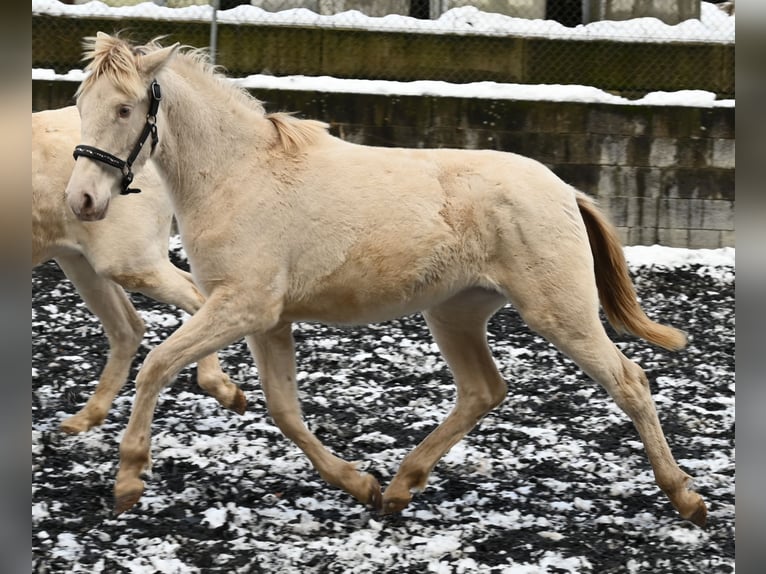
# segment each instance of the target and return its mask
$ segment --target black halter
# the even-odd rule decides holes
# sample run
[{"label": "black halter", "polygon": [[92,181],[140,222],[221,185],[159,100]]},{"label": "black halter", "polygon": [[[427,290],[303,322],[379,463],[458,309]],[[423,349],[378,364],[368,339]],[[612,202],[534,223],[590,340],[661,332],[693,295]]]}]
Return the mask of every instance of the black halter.
[{"label": "black halter", "polygon": [[145,124],[142,133],[126,161],[122,160],[107,152],[92,146],[84,145],[76,145],[73,155],[76,160],[81,155],[119,169],[122,173],[121,194],[140,193],[140,189],[129,187],[133,180],[134,175],[131,169],[133,164],[147,139],[151,134],[151,152],[153,152],[159,140],[156,125],[156,116],[161,98],[160,84],[154,79],[149,88],[150,102]]}]

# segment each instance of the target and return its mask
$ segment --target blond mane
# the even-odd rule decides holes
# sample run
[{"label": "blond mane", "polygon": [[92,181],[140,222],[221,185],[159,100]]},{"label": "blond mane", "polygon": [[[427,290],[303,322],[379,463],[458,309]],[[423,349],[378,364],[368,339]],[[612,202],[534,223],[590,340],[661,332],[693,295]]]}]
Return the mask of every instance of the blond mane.
[{"label": "blond mane", "polygon": [[279,112],[275,113],[270,113],[265,116],[276,127],[283,149],[289,153],[297,153],[316,141],[320,135],[326,133],[329,126],[323,122],[296,118],[288,113]]},{"label": "blond mane", "polygon": [[143,92],[145,87],[138,71],[138,59],[141,49],[132,46],[118,36],[109,36],[101,35],[97,37],[86,37],[83,41],[83,60],[91,60],[84,70],[89,73],[78,88],[76,94],[77,98],[87,90],[101,77],[105,77],[120,90],[130,97],[139,97]]},{"label": "blond mane", "polygon": [[[276,128],[282,148],[289,153],[296,153],[312,143],[329,128],[328,124],[319,121],[299,119],[288,113],[281,112],[266,114],[262,103],[245,89],[236,85],[224,75],[222,67],[211,64],[208,50],[181,45],[174,58],[175,65],[183,67],[187,73],[208,75],[212,77],[225,96],[234,100],[264,115]],[[162,48],[160,41],[163,37],[158,37],[143,45],[134,45],[118,35],[113,36],[101,35],[97,37],[86,37],[83,42],[83,60],[90,60],[85,70],[89,73],[78,89],[77,96],[86,91],[101,77],[106,77],[110,83],[130,97],[138,98],[147,90],[139,71],[141,67],[141,58],[146,54]]]}]

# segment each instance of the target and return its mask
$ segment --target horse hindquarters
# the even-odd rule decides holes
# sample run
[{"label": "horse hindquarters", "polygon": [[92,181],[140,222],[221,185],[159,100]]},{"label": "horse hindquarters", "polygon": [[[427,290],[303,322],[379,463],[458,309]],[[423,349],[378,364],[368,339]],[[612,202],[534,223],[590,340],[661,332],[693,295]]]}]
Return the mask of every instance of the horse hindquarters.
[{"label": "horse hindquarters", "polygon": [[[603,387],[633,422],[642,440],[658,484],[682,516],[700,526],[705,524],[706,508],[700,496],[686,487],[690,479],[679,467],[671,452],[661,427],[645,374],[639,366],[625,357],[609,338],[599,318],[598,291],[594,277],[593,256],[599,275],[599,285],[613,285],[624,293],[634,293],[632,283],[628,287],[623,282],[629,278],[616,233],[591,203],[586,204],[578,195],[578,208],[586,211],[585,220],[587,231],[581,227],[572,234],[561,236],[554,246],[547,242],[526,243],[526,249],[509,249],[505,267],[497,271],[496,279],[500,289],[507,295],[529,327],[547,339]],[[638,321],[626,321],[622,324],[640,325],[639,334],[644,336],[662,333],[666,338],[655,338],[655,342],[678,343],[676,330],[652,322],[644,316]],[[636,309],[644,315],[634,298],[631,304],[623,304],[635,315]],[[604,256],[605,251],[621,251],[618,258]],[[617,318],[626,319],[619,310]],[[625,267],[615,268],[616,263]]]}]

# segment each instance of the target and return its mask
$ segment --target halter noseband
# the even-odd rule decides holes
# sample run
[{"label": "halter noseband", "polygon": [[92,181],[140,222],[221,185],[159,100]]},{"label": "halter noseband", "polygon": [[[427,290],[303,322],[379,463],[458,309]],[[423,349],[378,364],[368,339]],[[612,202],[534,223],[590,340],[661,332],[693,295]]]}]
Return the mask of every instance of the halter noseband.
[{"label": "halter noseband", "polygon": [[111,154],[96,147],[85,145],[76,145],[73,155],[76,160],[81,155],[118,169],[122,172],[121,195],[140,192],[142,190],[135,188],[129,188],[134,176],[131,168],[133,163],[139,154],[147,139],[151,134],[151,152],[153,152],[159,140],[156,125],[156,116],[161,98],[160,84],[154,79],[149,88],[150,101],[145,123],[141,134],[127,160],[122,160]]}]

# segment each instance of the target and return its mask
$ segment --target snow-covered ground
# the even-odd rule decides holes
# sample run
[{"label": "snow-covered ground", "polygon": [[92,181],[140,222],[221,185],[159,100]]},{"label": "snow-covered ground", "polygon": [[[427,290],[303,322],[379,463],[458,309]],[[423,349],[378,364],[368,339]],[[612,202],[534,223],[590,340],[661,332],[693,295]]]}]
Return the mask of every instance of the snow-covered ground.
[{"label": "snow-covered ground", "polygon": [[[265,410],[257,372],[243,343],[221,351],[222,364],[249,397],[248,413],[241,417],[224,410],[194,386],[194,371],[187,368],[161,397],[153,430],[153,468],[144,497],[134,510],[115,518],[110,511],[119,440],[128,418],[133,388],[129,382],[103,426],[80,436],[62,435],[57,424],[80,407],[92,389],[107,350],[99,326],[53,262],[33,272],[33,509],[33,568],[35,572],[140,573],[232,572],[307,573],[640,573],[665,574],[734,572],[734,517],[735,469],[734,417],[735,249],[689,250],[653,246],[626,248],[641,301],[650,316],[688,331],[689,347],[673,354],[628,337],[614,337],[621,349],[646,369],[665,431],[679,463],[693,476],[711,511],[704,531],[680,520],[656,486],[635,429],[603,391],[543,340],[528,330],[511,307],[504,308],[489,324],[488,335],[497,362],[510,387],[508,397],[438,464],[427,487],[401,515],[382,517],[322,481],[299,450],[279,433]],[[300,386],[306,422],[325,444],[346,459],[363,461],[385,486],[403,456],[445,416],[455,399],[450,376],[419,315],[378,325],[341,329],[306,323],[295,325]],[[149,328],[137,363],[187,316],[141,297],[133,297]],[[172,241],[172,256],[179,265],[186,265],[178,239]]]}]

